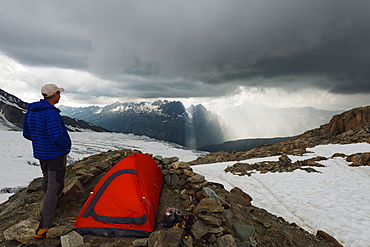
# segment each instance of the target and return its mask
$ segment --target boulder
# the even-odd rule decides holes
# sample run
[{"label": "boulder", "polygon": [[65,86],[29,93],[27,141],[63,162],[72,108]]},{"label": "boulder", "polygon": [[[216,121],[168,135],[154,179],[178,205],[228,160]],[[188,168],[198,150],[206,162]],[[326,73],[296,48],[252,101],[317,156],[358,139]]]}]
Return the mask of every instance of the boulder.
[{"label": "boulder", "polygon": [[39,224],[40,223],[36,220],[32,219],[29,219],[22,221],[10,227],[6,230],[3,233],[5,239],[8,240],[15,240],[23,244],[27,243],[30,239],[32,239]]},{"label": "boulder", "polygon": [[150,234],[149,238],[148,239],[148,247],[156,247],[160,246],[173,247],[177,247],[181,246],[184,235],[184,230],[179,228],[172,228],[168,230],[167,231],[163,230],[156,231]]},{"label": "boulder", "polygon": [[232,235],[228,234],[229,235],[225,235],[219,238],[217,238],[217,247],[237,247],[237,244],[235,239]]},{"label": "boulder", "polygon": [[197,220],[191,227],[191,232],[195,239],[196,240],[200,239],[205,235],[208,233],[208,229],[207,225],[202,222],[201,220]]},{"label": "boulder", "polygon": [[136,247],[144,247],[148,246],[148,238],[145,238],[141,239],[137,239],[133,241],[133,246]]},{"label": "boulder", "polygon": [[61,246],[64,247],[74,247],[79,246],[83,244],[83,237],[78,233],[74,231],[71,232],[66,235],[62,236],[61,237]]},{"label": "boulder", "polygon": [[346,161],[351,162],[353,163],[349,165],[352,166],[370,166],[370,152],[366,152],[368,153],[363,153],[353,154],[347,157]]}]

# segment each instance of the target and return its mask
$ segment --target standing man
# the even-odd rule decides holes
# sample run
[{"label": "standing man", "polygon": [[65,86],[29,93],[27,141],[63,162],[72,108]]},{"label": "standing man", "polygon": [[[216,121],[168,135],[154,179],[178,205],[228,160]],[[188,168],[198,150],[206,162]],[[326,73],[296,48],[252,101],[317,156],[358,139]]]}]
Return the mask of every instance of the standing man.
[{"label": "standing man", "polygon": [[23,136],[27,139],[32,141],[34,158],[39,159],[43,176],[42,188],[45,194],[42,210],[40,224],[33,238],[40,239],[45,238],[48,230],[53,224],[55,218],[55,214],[58,198],[61,194],[64,187],[64,178],[66,170],[67,156],[70,151],[72,143],[59,110],[54,105],[58,103],[61,96],[61,92],[66,91],[62,88],[60,88],[53,84],[47,84],[42,87],[41,92],[44,98],[37,102],[32,103],[27,106],[28,111],[25,115],[23,123]]}]

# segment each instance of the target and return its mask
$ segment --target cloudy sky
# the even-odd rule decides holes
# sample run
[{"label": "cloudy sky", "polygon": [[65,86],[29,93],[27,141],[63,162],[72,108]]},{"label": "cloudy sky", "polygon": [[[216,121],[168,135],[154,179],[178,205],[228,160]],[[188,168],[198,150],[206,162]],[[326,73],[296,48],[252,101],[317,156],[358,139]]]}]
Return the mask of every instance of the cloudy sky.
[{"label": "cloudy sky", "polygon": [[370,104],[370,1],[360,0],[239,0],[224,1],[214,0],[192,0],[180,1],[174,0],[142,1],[108,0],[104,1],[90,0],[59,0],[54,1],[40,0],[2,0],[0,11],[0,87],[25,101],[30,102],[40,99],[40,87],[46,83],[54,83],[66,89],[61,103],[68,105],[104,105],[119,101],[123,102],[141,99],[181,99],[185,104],[206,103],[210,108],[225,107],[231,104],[267,105],[276,107],[307,106],[329,110],[347,109]]}]

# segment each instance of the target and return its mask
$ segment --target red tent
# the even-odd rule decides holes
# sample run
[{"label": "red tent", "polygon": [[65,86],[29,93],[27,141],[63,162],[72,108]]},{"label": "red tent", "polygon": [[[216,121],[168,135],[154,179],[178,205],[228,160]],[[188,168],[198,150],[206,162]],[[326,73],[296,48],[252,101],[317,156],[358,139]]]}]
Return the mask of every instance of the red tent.
[{"label": "red tent", "polygon": [[148,155],[134,153],[120,161],[109,170],[94,188],[82,209],[75,223],[75,230],[81,234],[92,234],[104,236],[128,236],[147,237],[154,230],[156,215],[158,207],[162,185],[164,179],[161,170],[156,162]]}]

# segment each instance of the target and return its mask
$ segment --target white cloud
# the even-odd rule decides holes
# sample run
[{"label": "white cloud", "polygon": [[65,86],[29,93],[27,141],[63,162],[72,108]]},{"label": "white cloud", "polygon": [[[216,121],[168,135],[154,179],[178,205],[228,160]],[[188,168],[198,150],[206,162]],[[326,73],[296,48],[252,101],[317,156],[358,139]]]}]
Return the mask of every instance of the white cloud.
[{"label": "white cloud", "polygon": [[[0,11],[0,50],[21,63],[35,66],[56,67],[87,71],[107,81],[117,81],[119,85],[124,85],[136,97],[152,97],[157,93],[156,97],[168,97],[165,92],[170,89],[170,83],[176,94],[172,97],[219,97],[234,92],[238,85],[249,87],[280,87],[286,89],[315,87],[335,93],[350,94],[369,92],[369,70],[365,65],[370,63],[367,55],[369,34],[367,3],[359,1],[351,2],[339,0],[299,2],[292,0],[263,1],[255,0],[227,2],[214,0],[180,2],[168,0],[156,5],[144,1],[76,1],[72,2],[60,1],[41,1],[30,4],[29,1],[3,1]],[[135,75],[140,78],[134,82],[126,77]],[[152,90],[154,84],[158,91]]]},{"label": "white cloud", "polygon": [[[235,89],[226,84],[219,85],[217,89],[213,86],[195,81],[186,81],[181,78],[171,80],[160,78],[148,78],[132,75],[121,77],[119,81],[101,79],[90,73],[85,71],[52,67],[34,67],[21,64],[5,55],[0,53],[1,89],[13,94],[27,102],[37,101],[40,97],[40,88],[47,83],[54,83],[66,89],[61,104],[70,105],[106,105],[118,101],[122,102],[143,100],[146,98],[155,99],[158,94],[163,99],[181,100],[187,107],[191,104],[203,104],[210,110],[216,112],[222,112],[239,105],[244,105],[249,107],[258,106],[279,107],[311,107],[328,110],[345,110],[356,107],[370,104],[368,94],[358,94],[348,95],[335,94],[315,88],[287,91],[282,89],[269,87],[264,88],[239,86]],[[189,87],[195,90],[184,97],[175,97],[186,91]],[[204,91],[208,91],[209,97],[201,97]],[[145,93],[137,91],[139,86]],[[227,95],[221,96],[221,92]]]}]

